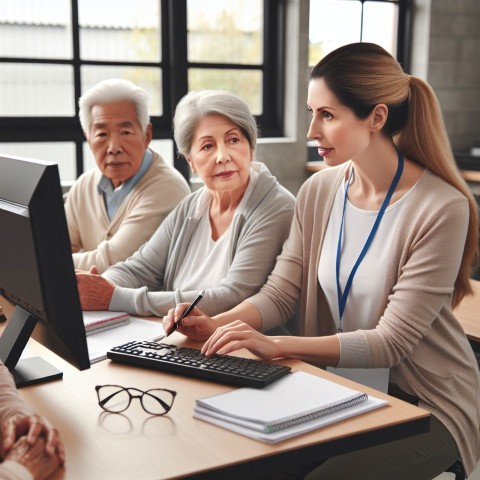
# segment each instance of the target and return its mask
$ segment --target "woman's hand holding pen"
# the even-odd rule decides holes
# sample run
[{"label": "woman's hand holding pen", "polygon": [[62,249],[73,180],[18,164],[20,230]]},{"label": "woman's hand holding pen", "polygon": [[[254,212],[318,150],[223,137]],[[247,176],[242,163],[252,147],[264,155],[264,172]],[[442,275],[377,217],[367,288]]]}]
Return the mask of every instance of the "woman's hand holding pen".
[{"label": "woman's hand holding pen", "polygon": [[245,348],[263,360],[270,360],[282,356],[280,346],[280,339],[283,337],[266,336],[259,332],[240,320],[236,321],[216,329],[212,336],[205,342],[202,348],[202,353],[209,355],[216,353],[227,354],[243,348]]},{"label": "woman's hand holding pen", "polygon": [[[203,341],[209,338],[214,332],[217,326],[215,320],[205,314],[199,309],[195,307],[188,316],[184,317],[179,324],[177,330],[179,332],[191,339],[197,341]],[[169,310],[167,315],[163,317],[163,324],[165,332],[170,332],[173,326],[173,322],[179,322],[183,312],[191,305],[188,303],[181,303],[174,308]]]}]

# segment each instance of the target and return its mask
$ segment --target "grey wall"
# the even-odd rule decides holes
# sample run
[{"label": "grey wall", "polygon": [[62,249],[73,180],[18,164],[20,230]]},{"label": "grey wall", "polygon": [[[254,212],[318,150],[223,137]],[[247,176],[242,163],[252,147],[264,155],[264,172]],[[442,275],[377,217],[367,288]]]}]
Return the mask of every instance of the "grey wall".
[{"label": "grey wall", "polygon": [[474,143],[480,141],[480,0],[431,0],[430,13],[428,61],[427,79],[436,92],[440,102],[444,118],[453,148],[457,150],[469,150]]}]

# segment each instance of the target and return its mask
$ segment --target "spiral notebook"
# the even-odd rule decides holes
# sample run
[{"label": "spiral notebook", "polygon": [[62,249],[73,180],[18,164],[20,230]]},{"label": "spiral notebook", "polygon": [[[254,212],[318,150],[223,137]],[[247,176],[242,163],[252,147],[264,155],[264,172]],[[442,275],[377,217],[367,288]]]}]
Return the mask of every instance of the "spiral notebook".
[{"label": "spiral notebook", "polygon": [[347,387],[321,377],[298,370],[261,389],[241,388],[217,395],[197,400],[194,411],[194,417],[267,443],[276,443],[283,440],[362,413],[386,405],[387,401]]},{"label": "spiral notebook", "polygon": [[83,311],[83,318],[85,327],[86,335],[88,335],[123,325],[130,322],[129,314],[125,312],[103,311]]}]

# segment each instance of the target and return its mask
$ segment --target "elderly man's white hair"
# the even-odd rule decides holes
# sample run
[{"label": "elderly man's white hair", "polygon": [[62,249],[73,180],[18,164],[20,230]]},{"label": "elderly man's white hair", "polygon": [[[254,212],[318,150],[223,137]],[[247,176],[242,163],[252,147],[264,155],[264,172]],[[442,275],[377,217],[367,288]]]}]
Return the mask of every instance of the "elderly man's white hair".
[{"label": "elderly man's white hair", "polygon": [[135,104],[137,116],[143,132],[145,133],[150,120],[148,112],[148,108],[149,98],[147,92],[142,88],[137,86],[131,82],[123,79],[107,79],[98,83],[85,92],[79,99],[79,116],[81,125],[84,132],[88,135],[91,121],[91,110],[95,105],[112,103],[127,100]]}]

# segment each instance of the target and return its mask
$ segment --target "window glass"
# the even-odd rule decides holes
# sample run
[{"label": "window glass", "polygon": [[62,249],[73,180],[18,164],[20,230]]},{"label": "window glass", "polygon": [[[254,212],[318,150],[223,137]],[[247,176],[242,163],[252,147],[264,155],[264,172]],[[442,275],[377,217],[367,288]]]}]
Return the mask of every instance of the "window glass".
[{"label": "window glass", "polygon": [[96,162],[93,154],[87,142],[83,142],[83,164],[84,172],[85,172],[95,167],[96,167]]},{"label": "window glass", "polygon": [[73,70],[72,66],[51,64],[34,64],[0,63],[0,116],[39,116],[43,117],[50,116],[75,116]]},{"label": "window glass", "polygon": [[169,165],[174,166],[174,144],[173,140],[169,139],[160,139],[156,140],[151,140],[150,147],[161,155],[162,159]]},{"label": "window glass", "polygon": [[136,0],[132,2],[113,0],[78,0],[78,7],[80,30],[80,54],[83,60],[132,61],[161,61],[161,29],[160,0]]},{"label": "window glass", "polygon": [[60,176],[62,183],[68,183],[76,179],[75,143],[71,142],[39,142],[17,143],[0,143],[1,152],[4,154],[54,162],[58,163]]},{"label": "window glass", "polygon": [[360,1],[356,0],[347,0],[343,1],[335,0],[310,0],[310,11],[309,34],[310,43],[309,52],[309,64],[314,65],[326,55],[340,46],[351,43],[360,41],[361,31],[361,22],[362,6]]},{"label": "window glass", "polygon": [[0,5],[0,57],[11,57],[16,58],[20,57],[35,58],[68,59],[72,57],[71,13],[70,0],[48,0],[48,8],[45,2],[34,0],[1,0]]},{"label": "window glass", "polygon": [[262,63],[263,53],[263,0],[208,0],[187,0],[188,61],[192,62],[258,64]]},{"label": "window glass", "polygon": [[150,102],[149,109],[150,116],[160,116],[163,112],[163,104],[161,84],[162,80],[161,76],[162,72],[159,68],[151,67],[110,66],[94,66],[86,65],[81,67],[81,76],[82,80],[81,91],[84,92],[95,84],[102,80],[110,78],[122,78],[128,80],[145,89],[148,93]]},{"label": "window glass", "polygon": [[398,15],[398,4],[387,0],[383,1],[341,0],[310,0],[309,45],[309,64],[314,65],[326,55],[340,46],[359,41],[378,43],[395,57],[397,49]]},{"label": "window glass", "polygon": [[387,2],[383,3],[379,2],[368,1],[364,3],[363,26],[363,37],[362,41],[375,43],[381,46],[394,55],[397,49],[398,5]]},{"label": "window glass", "polygon": [[238,95],[247,102],[253,115],[257,115],[261,114],[262,96],[262,72],[256,70],[200,69],[191,68],[188,74],[188,82],[189,90],[214,89],[227,90]]}]

